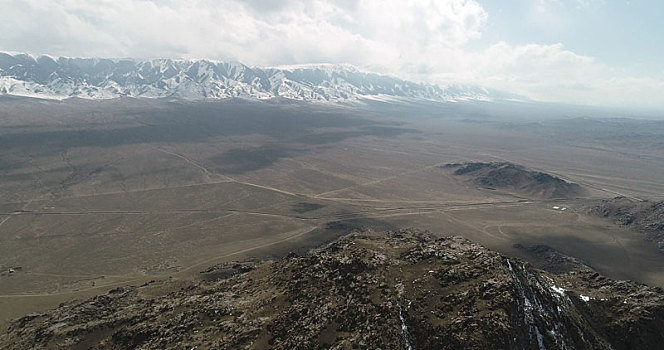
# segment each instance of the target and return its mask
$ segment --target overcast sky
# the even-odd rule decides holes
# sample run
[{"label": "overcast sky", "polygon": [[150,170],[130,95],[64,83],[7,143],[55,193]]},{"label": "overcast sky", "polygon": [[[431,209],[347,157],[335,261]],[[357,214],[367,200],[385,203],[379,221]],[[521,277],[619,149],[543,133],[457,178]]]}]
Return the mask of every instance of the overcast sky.
[{"label": "overcast sky", "polygon": [[201,58],[239,61],[248,65],[277,65],[307,63],[349,63],[365,69],[413,80],[442,84],[456,82],[477,84],[521,94],[539,100],[618,106],[631,106],[664,109],[664,1],[658,0],[287,0],[217,0],[92,0],[86,1],[0,0],[0,50],[78,57]]}]

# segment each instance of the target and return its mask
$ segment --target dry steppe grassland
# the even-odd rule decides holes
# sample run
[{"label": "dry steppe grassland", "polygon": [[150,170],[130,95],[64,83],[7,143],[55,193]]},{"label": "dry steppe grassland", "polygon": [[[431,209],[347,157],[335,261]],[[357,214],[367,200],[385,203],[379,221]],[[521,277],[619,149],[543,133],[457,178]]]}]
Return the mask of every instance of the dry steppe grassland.
[{"label": "dry steppe grassland", "polygon": [[[664,199],[664,156],[661,145],[664,129],[663,122],[577,118],[524,119],[516,106],[503,106],[500,115],[488,113],[485,105],[395,106],[381,104],[357,106],[242,101],[196,102],[122,99],[105,101],[64,100],[56,101],[3,97],[0,105],[0,322],[57,306],[61,302],[93,296],[120,286],[139,285],[156,279],[187,280],[200,278],[200,271],[219,263],[250,258],[277,258],[292,251],[300,254],[359,229],[390,230],[415,227],[441,235],[459,235],[505,254],[538,263],[537,257],[518,247],[540,244],[577,258],[607,276],[664,286],[664,256],[639,232],[586,212],[595,201],[621,196],[633,201]],[[456,174],[445,164],[466,162],[508,162],[582,186],[583,193],[562,198],[520,191],[518,187],[493,188]]]}]

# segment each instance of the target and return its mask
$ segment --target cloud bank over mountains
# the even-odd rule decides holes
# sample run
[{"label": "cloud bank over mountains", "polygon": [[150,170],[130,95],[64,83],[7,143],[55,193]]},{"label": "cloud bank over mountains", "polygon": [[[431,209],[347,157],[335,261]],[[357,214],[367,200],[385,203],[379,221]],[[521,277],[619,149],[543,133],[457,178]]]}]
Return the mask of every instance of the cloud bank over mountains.
[{"label": "cloud bank over mountains", "polygon": [[[415,81],[445,85],[451,83],[475,84],[511,92],[539,100],[594,104],[639,105],[646,107],[664,107],[664,73],[639,76],[569,50],[561,43],[537,43],[513,44],[506,38],[487,42],[486,37],[491,28],[491,15],[479,0],[296,0],[276,1],[198,0],[182,1],[116,0],[70,1],[6,0],[0,15],[0,50],[74,57],[188,58],[202,58],[242,62],[251,66],[263,66],[311,63],[348,63],[364,69]],[[582,7],[601,6],[599,1],[557,0],[556,7],[566,1]],[[551,0],[533,1],[537,11],[546,11]]]}]

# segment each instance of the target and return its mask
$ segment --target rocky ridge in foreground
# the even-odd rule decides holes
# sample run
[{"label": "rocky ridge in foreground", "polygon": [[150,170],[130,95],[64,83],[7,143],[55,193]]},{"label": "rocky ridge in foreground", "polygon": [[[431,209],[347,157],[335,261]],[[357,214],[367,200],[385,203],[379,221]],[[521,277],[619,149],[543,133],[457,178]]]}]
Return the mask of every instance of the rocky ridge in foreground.
[{"label": "rocky ridge in foreground", "polygon": [[198,348],[239,349],[243,348],[306,349],[324,348],[437,349],[653,349],[664,342],[664,290],[631,282],[610,280],[589,269],[563,274],[552,274],[538,270],[519,260],[506,257],[459,237],[434,238],[428,233],[412,230],[386,233],[355,233],[302,257],[292,255],[278,261],[251,262],[216,266],[203,273],[218,276],[201,282],[156,282],[139,287],[119,288],[86,301],[69,303],[46,313],[29,315],[13,322],[0,338],[0,347],[11,349],[42,348],[137,348],[141,349]]}]

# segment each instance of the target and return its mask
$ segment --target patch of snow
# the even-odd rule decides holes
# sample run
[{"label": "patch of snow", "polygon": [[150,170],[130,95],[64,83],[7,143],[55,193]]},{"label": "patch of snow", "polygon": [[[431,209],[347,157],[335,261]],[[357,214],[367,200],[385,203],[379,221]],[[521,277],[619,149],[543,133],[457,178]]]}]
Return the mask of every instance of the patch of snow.
[{"label": "patch of snow", "polygon": [[591,298],[589,296],[581,295],[580,294],[580,298],[585,302],[588,302]]},{"label": "patch of snow", "polygon": [[[400,305],[399,306],[399,316],[401,323],[402,334],[404,339],[405,346],[407,350],[411,350],[413,349],[410,343],[409,338],[409,334],[408,329],[404,315],[403,311]],[[409,300],[409,307],[411,302]]]},{"label": "patch of snow", "polygon": [[553,206],[552,208],[557,210],[561,208],[558,206]]},{"label": "patch of snow", "polygon": [[512,271],[513,271],[512,265],[511,264],[509,260],[510,259],[506,259],[508,266],[509,270]]},{"label": "patch of snow", "polygon": [[538,327],[536,325],[535,327],[538,344],[540,350],[546,350],[546,348],[543,342],[543,337]]},{"label": "patch of snow", "polygon": [[564,288],[562,288],[558,287],[554,285],[550,287],[553,291],[561,296],[564,296],[566,291]]},{"label": "patch of snow", "polygon": [[524,295],[523,297],[524,303],[526,308],[531,308],[532,306],[532,304],[529,298]]}]

